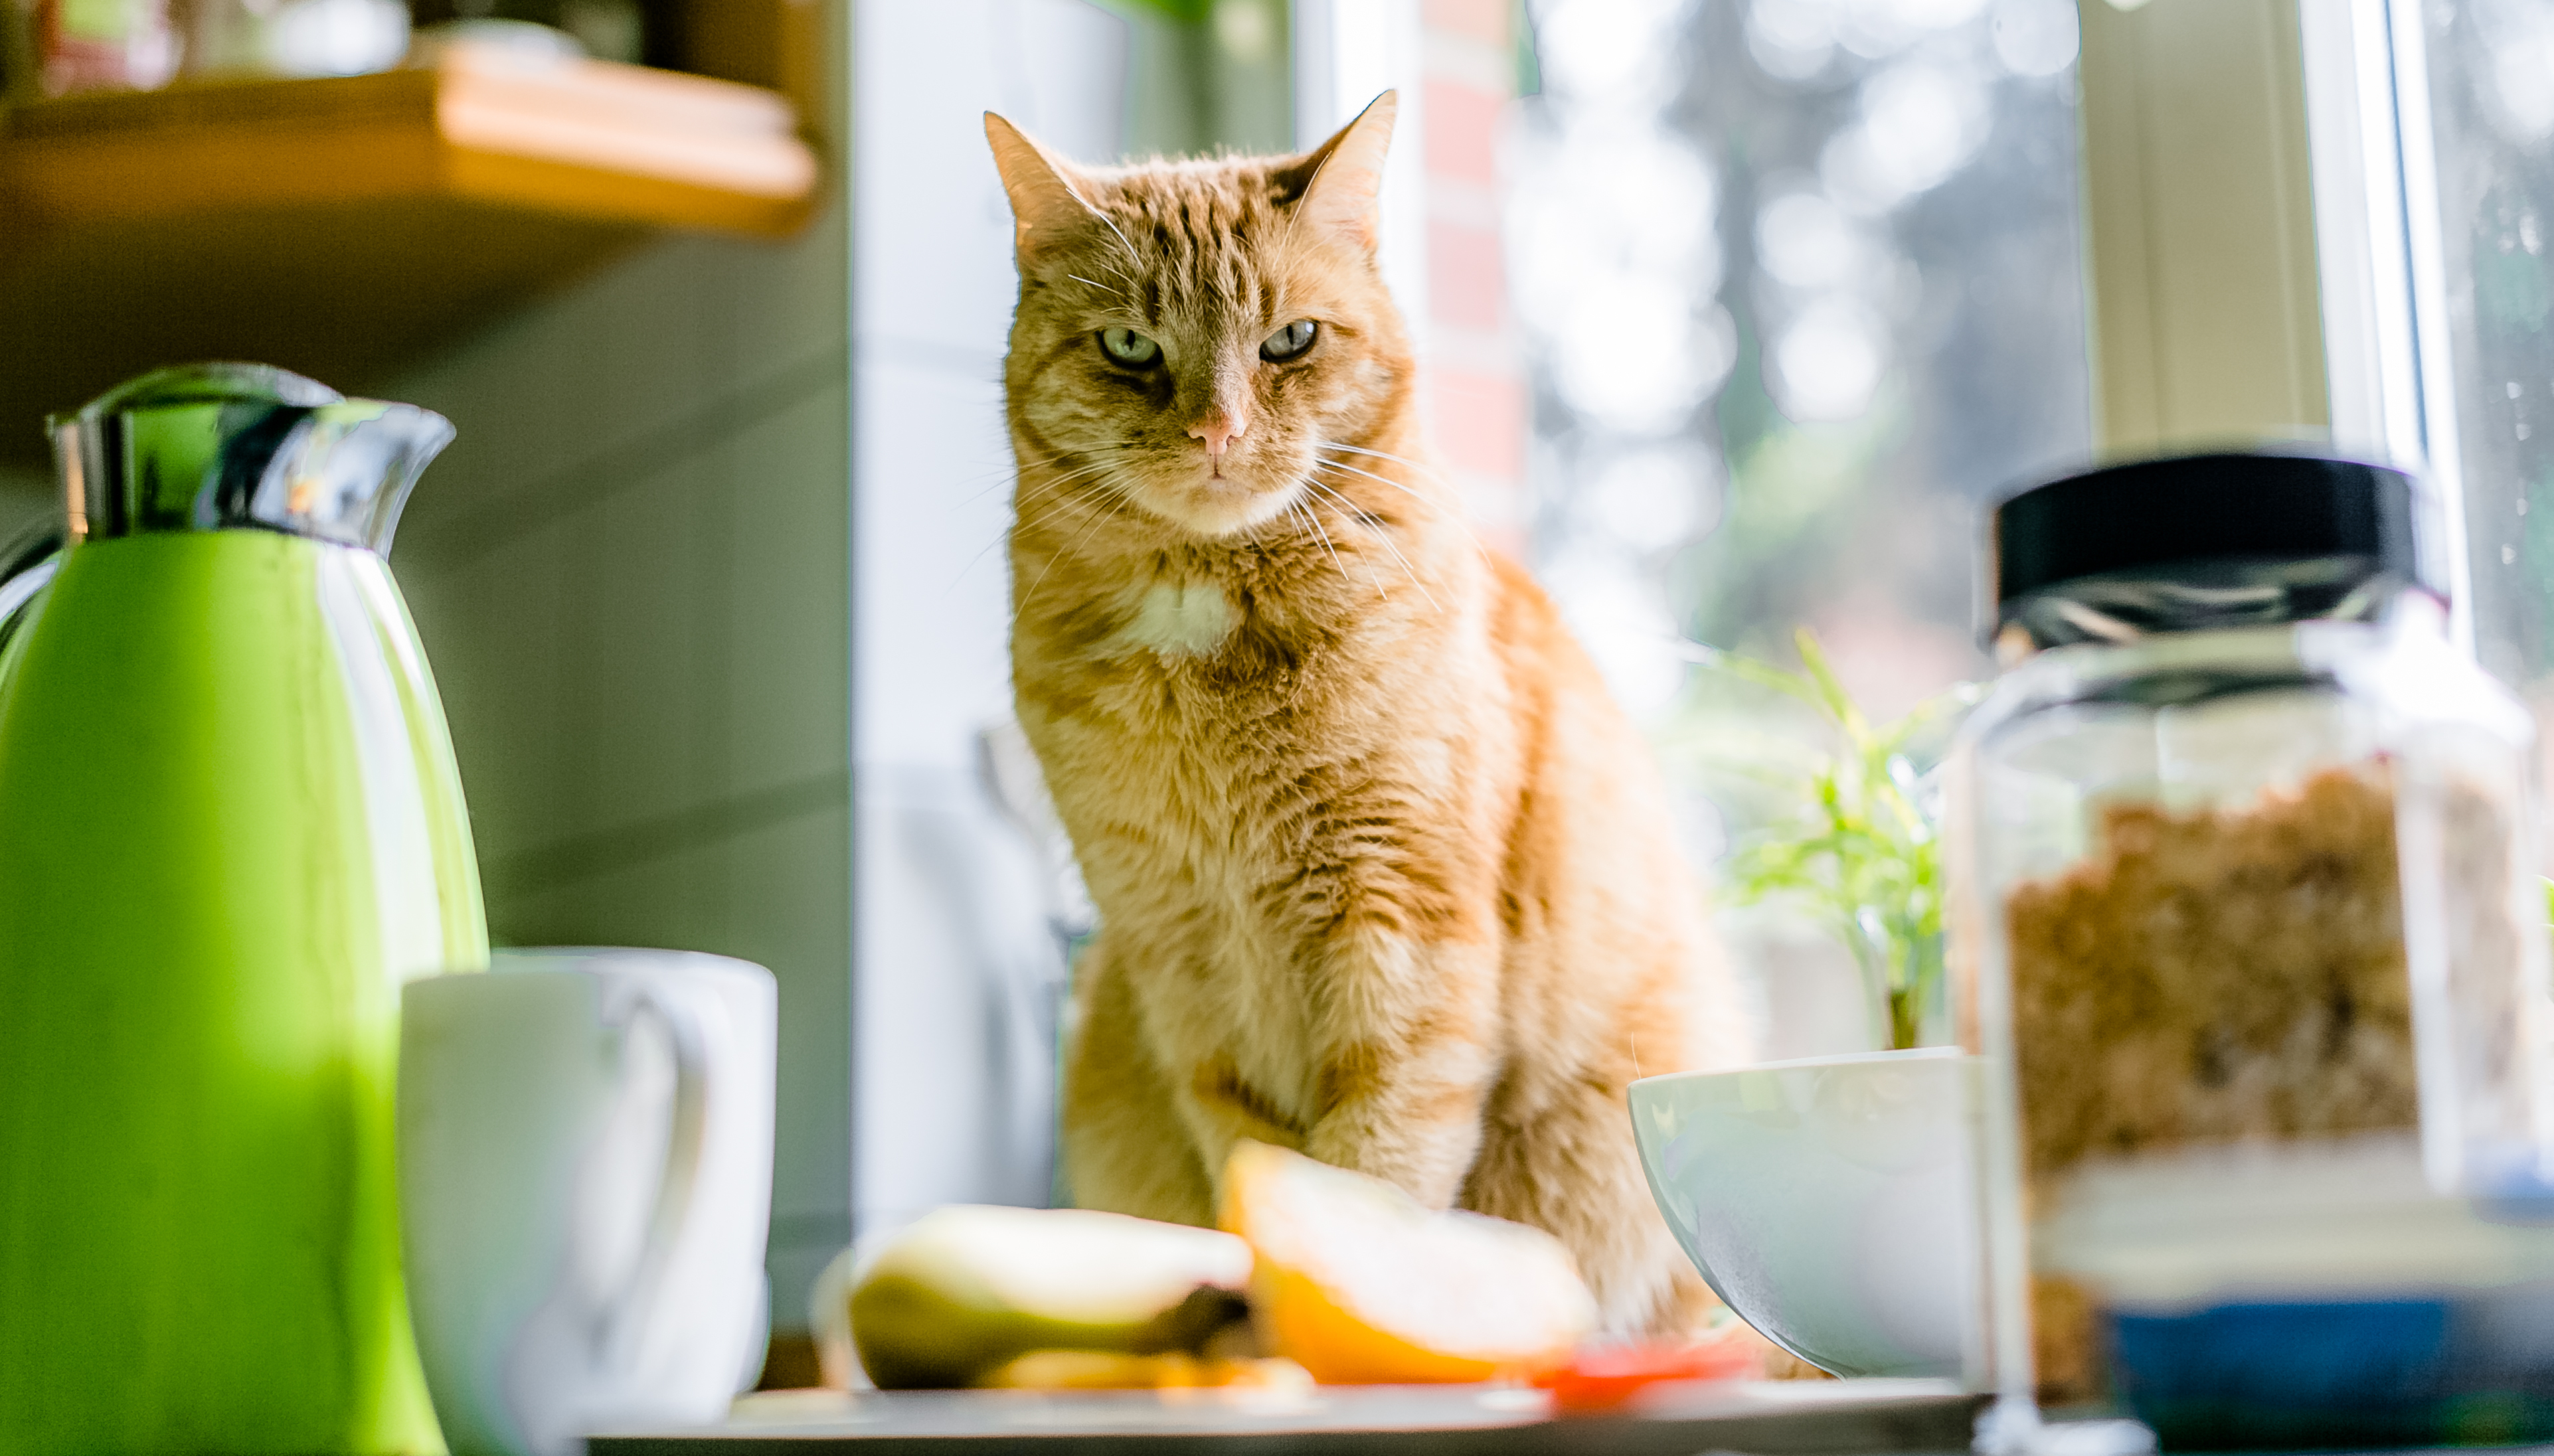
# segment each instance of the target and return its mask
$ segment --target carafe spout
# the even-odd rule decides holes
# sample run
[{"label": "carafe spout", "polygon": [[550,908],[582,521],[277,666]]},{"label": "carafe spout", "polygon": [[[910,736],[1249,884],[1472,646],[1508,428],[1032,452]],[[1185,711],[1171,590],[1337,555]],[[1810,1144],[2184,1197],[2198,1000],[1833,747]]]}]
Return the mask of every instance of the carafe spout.
[{"label": "carafe spout", "polygon": [[388,553],[406,501],[419,474],[454,436],[444,417],[416,406],[347,398],[313,381],[266,366],[217,362],[159,370],[117,388],[72,413],[50,420],[71,541],[152,532],[257,527]]}]

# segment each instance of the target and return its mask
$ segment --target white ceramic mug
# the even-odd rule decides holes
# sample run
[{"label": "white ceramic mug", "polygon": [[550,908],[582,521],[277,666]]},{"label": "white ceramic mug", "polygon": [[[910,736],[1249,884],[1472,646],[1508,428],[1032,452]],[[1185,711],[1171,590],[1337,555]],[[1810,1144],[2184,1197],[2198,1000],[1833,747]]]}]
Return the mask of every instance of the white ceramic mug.
[{"label": "white ceramic mug", "polygon": [[398,1114],[404,1249],[413,1324],[435,1410],[455,1455],[561,1456],[602,1426],[712,1422],[758,1370],[768,1321],[764,1259],[772,1164],[776,992],[769,972],[746,962],[695,952],[595,949],[498,952],[490,971],[413,981],[404,991]]},{"label": "white ceramic mug", "polygon": [[1729,1307],[1790,1352],[1836,1375],[1977,1379],[1981,1306],[1975,1160],[1979,1062],[1951,1047],[1772,1063],[1735,1070],[1658,1075],[1631,1083],[1628,1101],[1643,1166],[1672,1232]]}]

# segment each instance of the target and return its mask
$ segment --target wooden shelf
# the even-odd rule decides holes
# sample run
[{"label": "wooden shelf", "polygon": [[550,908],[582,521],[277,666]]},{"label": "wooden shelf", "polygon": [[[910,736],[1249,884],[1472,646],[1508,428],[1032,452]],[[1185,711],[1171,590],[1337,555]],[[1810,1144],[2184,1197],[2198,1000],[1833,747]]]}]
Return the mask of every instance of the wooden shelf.
[{"label": "wooden shelf", "polygon": [[701,76],[594,61],[529,61],[508,53],[456,45],[430,64],[356,78],[188,84],[157,92],[69,97],[0,112],[0,460],[41,458],[40,418],[154,365],[214,357],[255,358],[352,388],[664,228],[777,239],[797,231],[815,207],[821,168],[790,101],[770,90]]}]

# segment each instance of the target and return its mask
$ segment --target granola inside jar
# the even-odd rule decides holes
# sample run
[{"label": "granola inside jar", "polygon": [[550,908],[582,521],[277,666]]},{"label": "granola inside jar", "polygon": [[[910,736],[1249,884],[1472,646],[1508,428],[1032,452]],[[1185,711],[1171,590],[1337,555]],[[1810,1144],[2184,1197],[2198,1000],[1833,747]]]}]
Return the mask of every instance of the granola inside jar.
[{"label": "granola inside jar", "polygon": [[[1992,1379],[2007,1407],[2111,1399],[2123,1289],[2165,1287],[2114,1237],[2130,1204],[2278,1239],[2262,1179],[2302,1186],[2336,1168],[2396,1170],[2419,1197],[2541,1186],[2546,1153],[2544,901],[2533,871],[2532,725],[2521,705],[2454,647],[2419,486],[2397,470],[2298,454],[2221,454],[2118,465],[2016,495],[1993,515],[1992,629],[2005,674],[1963,729],[1948,775],[1946,841],[1955,996],[1965,1044],[1988,1059],[1984,1137]],[[2189,1307],[2271,1288],[2237,1263],[2173,1288]]]}]

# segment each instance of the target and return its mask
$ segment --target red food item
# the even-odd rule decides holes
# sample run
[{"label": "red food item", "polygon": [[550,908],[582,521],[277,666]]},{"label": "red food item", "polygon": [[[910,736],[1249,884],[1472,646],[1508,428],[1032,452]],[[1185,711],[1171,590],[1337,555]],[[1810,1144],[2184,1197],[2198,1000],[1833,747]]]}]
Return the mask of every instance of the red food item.
[{"label": "red food item", "polygon": [[1644,1344],[1592,1347],[1576,1352],[1568,1361],[1538,1372],[1533,1384],[1552,1393],[1557,1414],[1582,1414],[1615,1410],[1648,1387],[1662,1383],[1760,1378],[1764,1375],[1763,1353],[1756,1341],[1724,1338],[1697,1344]]}]

